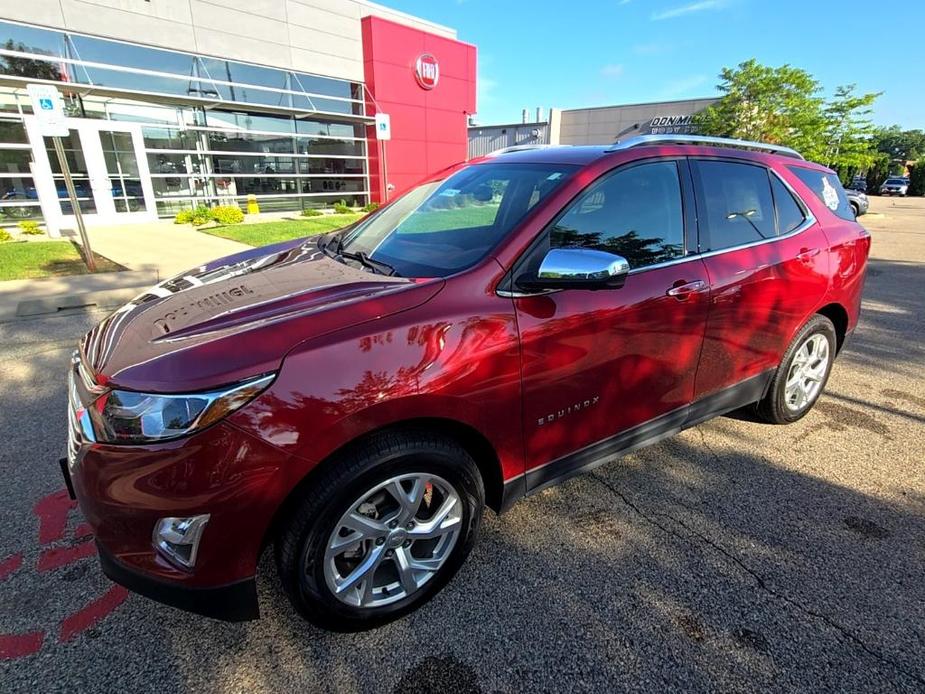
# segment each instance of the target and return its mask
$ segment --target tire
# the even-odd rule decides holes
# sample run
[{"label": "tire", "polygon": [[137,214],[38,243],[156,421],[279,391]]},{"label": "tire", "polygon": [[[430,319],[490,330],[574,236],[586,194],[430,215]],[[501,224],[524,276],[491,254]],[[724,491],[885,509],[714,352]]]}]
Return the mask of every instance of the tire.
[{"label": "tire", "polygon": [[860,210],[859,206],[855,203],[851,202],[852,203],[849,203],[855,217],[856,218],[861,215],[860,214]]},{"label": "tire", "polygon": [[[817,314],[812,317],[797,334],[788,347],[778,368],[773,377],[766,395],[758,404],[757,413],[764,421],[775,424],[788,424],[799,420],[809,412],[824,390],[835,358],[837,345],[835,328],[828,318]],[[808,352],[810,357],[804,369],[805,377],[797,377],[795,369],[800,369]],[[820,365],[819,354],[824,340],[826,353],[824,366]],[[794,386],[788,389],[788,378]],[[801,350],[807,344],[807,353]]]},{"label": "tire", "polygon": [[[275,550],[278,572],[288,598],[298,612],[312,624],[334,631],[350,632],[370,629],[404,616],[430,599],[455,575],[476,542],[484,504],[484,486],[477,466],[469,454],[456,442],[422,430],[377,434],[335,458],[304,490],[283,519],[277,534]],[[443,532],[437,539],[416,539],[446,507],[451,511],[433,532]],[[367,563],[377,563],[370,576],[351,584],[350,578]],[[403,561],[410,568],[409,558],[437,568],[400,571]],[[404,493],[407,504],[400,505],[397,494]],[[345,549],[333,549],[333,544],[343,541]],[[394,492],[396,480],[402,490]],[[420,585],[408,590],[418,580]],[[417,491],[418,501],[411,499]]]}]

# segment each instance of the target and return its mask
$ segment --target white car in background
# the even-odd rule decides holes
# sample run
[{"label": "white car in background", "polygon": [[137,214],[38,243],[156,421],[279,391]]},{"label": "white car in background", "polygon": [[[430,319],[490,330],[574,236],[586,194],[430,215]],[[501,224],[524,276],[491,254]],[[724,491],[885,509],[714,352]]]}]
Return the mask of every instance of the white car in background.
[{"label": "white car in background", "polygon": [[906,196],[908,192],[909,180],[905,178],[897,177],[890,177],[881,184],[879,191],[880,195],[889,196],[894,195],[898,195],[902,197]]}]

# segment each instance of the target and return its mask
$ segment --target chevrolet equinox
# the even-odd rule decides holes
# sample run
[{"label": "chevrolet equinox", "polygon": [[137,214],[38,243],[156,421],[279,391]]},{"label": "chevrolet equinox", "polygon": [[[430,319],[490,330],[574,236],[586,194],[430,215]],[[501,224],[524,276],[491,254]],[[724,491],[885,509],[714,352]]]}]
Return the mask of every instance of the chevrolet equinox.
[{"label": "chevrolet equinox", "polygon": [[506,151],[447,169],[343,231],[255,249],[217,260],[162,282],[111,314],[81,340],[69,370],[69,455],[60,462],[65,480],[94,531],[103,569],[113,580],[154,599],[209,616],[238,621],[258,617],[255,575],[262,550],[272,547],[283,589],[296,610],[315,624],[341,631],[366,629],[397,618],[431,598],[458,570],[476,541],[484,506],[503,512],[515,500],[713,417],[747,406],[772,425],[794,422],[810,411],[826,385],[835,357],[857,323],[870,242],[834,173],[783,147],[694,136],[642,136],[608,147],[548,147]]}]

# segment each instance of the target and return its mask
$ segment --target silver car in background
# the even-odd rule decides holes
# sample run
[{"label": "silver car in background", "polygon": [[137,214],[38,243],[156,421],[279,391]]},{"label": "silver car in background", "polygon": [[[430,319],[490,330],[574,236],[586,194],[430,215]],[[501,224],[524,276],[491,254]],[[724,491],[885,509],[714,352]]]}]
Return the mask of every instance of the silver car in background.
[{"label": "silver car in background", "polygon": [[889,177],[882,183],[879,190],[880,195],[890,196],[893,195],[898,195],[902,197],[906,196],[908,192],[909,180],[901,177]]}]

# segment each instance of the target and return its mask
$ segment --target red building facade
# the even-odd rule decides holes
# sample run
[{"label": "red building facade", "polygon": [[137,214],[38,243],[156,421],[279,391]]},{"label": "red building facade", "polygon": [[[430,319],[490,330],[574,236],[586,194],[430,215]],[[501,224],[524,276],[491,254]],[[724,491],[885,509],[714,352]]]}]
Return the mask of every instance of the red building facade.
[{"label": "red building facade", "polygon": [[387,197],[394,198],[425,177],[450,165],[466,159],[468,146],[467,125],[468,116],[476,112],[476,46],[439,36],[375,16],[362,18],[362,32],[364,59],[364,77],[368,92],[366,108],[369,115],[384,113],[390,116],[392,139],[379,143],[374,126],[368,126],[370,192],[372,201],[385,202],[387,184],[393,185]]}]

